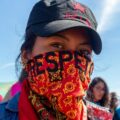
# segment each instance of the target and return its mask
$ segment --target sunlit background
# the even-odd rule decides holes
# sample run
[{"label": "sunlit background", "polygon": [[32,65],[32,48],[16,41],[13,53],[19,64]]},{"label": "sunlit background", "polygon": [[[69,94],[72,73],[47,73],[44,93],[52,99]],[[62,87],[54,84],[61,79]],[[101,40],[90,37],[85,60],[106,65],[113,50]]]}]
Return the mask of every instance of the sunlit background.
[{"label": "sunlit background", "polygon": [[[92,78],[96,76],[99,76],[105,79],[109,87],[110,91],[114,91],[118,93],[120,96],[120,76],[119,78],[120,72],[120,6],[120,0],[79,0],[80,2],[85,4],[89,6],[91,8],[95,15],[97,19],[98,23],[98,32],[100,33],[103,43],[103,49],[101,55],[97,56],[95,54],[94,58],[95,64],[95,69]],[[13,1],[7,0],[0,0],[0,93],[4,96],[9,87],[16,81],[18,80],[15,73],[15,60],[16,58],[19,53],[20,46],[24,38],[23,38],[26,25],[28,17],[33,5],[39,0],[11,0]]]}]

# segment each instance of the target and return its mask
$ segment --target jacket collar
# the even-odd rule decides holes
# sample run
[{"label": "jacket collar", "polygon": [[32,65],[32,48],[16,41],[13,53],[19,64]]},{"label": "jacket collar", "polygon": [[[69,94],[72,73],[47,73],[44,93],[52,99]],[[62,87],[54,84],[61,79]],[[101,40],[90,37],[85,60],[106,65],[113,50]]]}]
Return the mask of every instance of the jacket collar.
[{"label": "jacket collar", "polygon": [[10,111],[14,112],[18,112],[18,105],[20,94],[21,93],[17,93],[13,98],[8,101],[8,103],[7,103],[5,108]]}]

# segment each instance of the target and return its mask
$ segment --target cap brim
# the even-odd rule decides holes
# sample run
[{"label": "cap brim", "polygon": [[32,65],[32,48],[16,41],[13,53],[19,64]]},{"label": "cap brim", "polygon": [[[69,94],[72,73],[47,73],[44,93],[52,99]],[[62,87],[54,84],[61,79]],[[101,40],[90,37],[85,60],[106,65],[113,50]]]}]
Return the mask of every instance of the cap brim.
[{"label": "cap brim", "polygon": [[43,37],[49,36],[61,31],[66,30],[72,28],[83,28],[87,31],[88,31],[89,36],[91,40],[93,49],[96,54],[100,54],[100,53],[102,49],[102,44],[101,39],[98,33],[93,29],[82,23],[78,21],[70,20],[55,20],[57,21],[53,21],[48,23],[48,22],[43,24],[43,23],[41,24],[37,24],[30,27],[29,29],[37,35]]}]

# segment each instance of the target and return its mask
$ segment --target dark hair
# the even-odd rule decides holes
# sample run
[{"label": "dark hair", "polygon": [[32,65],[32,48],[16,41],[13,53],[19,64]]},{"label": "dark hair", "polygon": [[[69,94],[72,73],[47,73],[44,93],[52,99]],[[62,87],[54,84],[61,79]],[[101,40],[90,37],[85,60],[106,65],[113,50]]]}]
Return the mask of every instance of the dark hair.
[{"label": "dark hair", "polygon": [[105,80],[104,80],[100,77],[95,77],[90,84],[87,92],[86,99],[92,102],[94,101],[93,89],[96,84],[100,82],[104,83],[105,87],[105,93],[103,97],[99,102],[101,106],[108,106],[109,102],[109,92],[107,84],[106,84]]},{"label": "dark hair", "polygon": [[30,31],[26,31],[24,38],[24,41],[21,46],[19,55],[18,56],[16,59],[15,63],[16,73],[18,77],[19,75],[19,82],[22,82],[27,76],[26,72],[21,68],[21,58],[20,60],[21,55],[24,50],[28,53],[32,52],[33,47],[35,42],[36,37],[37,37],[34,33]]}]

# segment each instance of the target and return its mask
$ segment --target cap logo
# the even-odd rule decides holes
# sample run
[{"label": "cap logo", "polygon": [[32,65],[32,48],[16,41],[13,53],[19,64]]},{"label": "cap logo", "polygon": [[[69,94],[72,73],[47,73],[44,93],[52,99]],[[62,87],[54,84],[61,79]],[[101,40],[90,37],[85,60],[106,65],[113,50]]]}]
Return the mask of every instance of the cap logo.
[{"label": "cap logo", "polygon": [[85,13],[85,7],[84,7],[79,3],[74,3],[73,6],[75,10],[79,10],[83,13]]},{"label": "cap logo", "polygon": [[67,19],[78,20],[82,22],[88,26],[88,27],[92,27],[92,26],[88,19],[86,19],[81,16],[80,16],[76,13],[72,14],[69,12],[65,13],[65,14],[64,18]]}]

